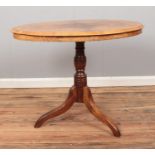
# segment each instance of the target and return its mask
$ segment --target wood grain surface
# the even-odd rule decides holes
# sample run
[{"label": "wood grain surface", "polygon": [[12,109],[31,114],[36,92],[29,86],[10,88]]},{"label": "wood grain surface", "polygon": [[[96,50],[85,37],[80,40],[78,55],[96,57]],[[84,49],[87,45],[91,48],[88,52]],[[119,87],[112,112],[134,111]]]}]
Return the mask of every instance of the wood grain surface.
[{"label": "wood grain surface", "polygon": [[13,34],[14,38],[19,40],[34,41],[52,42],[77,42],[94,41],[98,41],[107,40],[118,39],[122,38],[135,36],[143,32],[140,30],[131,32],[116,34],[108,35],[92,36],[75,37],[47,37],[37,36],[23,35],[17,34]]},{"label": "wood grain surface", "polygon": [[132,32],[138,32],[142,30],[144,26],[140,23],[131,21],[121,20],[72,20],[68,21],[56,21],[37,23],[18,26],[12,29],[12,33],[13,33],[15,38],[18,39],[23,40],[42,41],[40,40],[46,41],[47,38],[47,41],[85,41],[102,40],[106,40],[106,36],[113,36],[115,37],[110,39],[115,39],[116,35],[118,34],[117,38],[127,37],[127,35],[125,36],[122,34],[131,34],[128,36],[131,36]]},{"label": "wood grain surface", "polygon": [[92,93],[97,104],[105,114],[109,114],[114,119],[121,131],[122,137],[119,138],[113,137],[111,132],[108,127],[97,120],[90,114],[84,104],[76,103],[67,113],[48,122],[42,128],[36,129],[33,127],[36,120],[43,113],[56,107],[62,103],[68,94],[68,88],[38,89],[0,89],[0,148],[155,148],[155,86],[146,86],[144,87],[114,87],[96,88],[92,88]]}]

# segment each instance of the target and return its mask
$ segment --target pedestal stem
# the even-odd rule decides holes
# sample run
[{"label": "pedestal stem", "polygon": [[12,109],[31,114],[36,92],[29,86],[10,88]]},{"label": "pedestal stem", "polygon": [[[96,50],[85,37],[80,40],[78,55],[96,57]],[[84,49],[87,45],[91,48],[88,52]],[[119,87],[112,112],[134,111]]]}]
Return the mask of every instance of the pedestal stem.
[{"label": "pedestal stem", "polygon": [[86,85],[87,87],[87,75],[85,74],[86,58],[84,50],[84,42],[76,42],[76,52],[74,60],[74,64],[75,66],[76,72],[74,76],[74,85],[77,89],[77,102],[83,102],[83,89]]}]

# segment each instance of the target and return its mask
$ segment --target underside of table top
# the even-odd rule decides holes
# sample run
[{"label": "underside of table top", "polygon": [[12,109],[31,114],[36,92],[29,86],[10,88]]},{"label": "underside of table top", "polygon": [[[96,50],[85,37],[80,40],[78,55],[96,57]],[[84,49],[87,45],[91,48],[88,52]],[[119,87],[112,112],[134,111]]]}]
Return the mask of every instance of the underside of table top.
[{"label": "underside of table top", "polygon": [[26,25],[18,26],[12,29],[13,34],[15,38],[20,40],[41,41],[66,41],[70,42],[72,41],[76,42],[81,41],[91,41],[104,40],[121,38],[133,36],[140,34],[144,26],[140,23],[131,21],[121,20],[71,20],[69,21],[55,21],[38,23],[30,24]]}]

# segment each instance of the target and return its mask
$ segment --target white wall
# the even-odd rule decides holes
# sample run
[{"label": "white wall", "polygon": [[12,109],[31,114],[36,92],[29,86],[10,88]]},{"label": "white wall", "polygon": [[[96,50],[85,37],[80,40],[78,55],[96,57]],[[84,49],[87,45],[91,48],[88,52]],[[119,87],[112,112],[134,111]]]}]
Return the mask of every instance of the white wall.
[{"label": "white wall", "polygon": [[66,19],[124,19],[138,21],[144,24],[145,28],[143,34],[135,37],[121,39],[108,41],[94,42],[90,42],[86,43],[87,64],[87,74],[92,77],[113,76],[142,76],[155,75],[155,33],[154,29],[155,21],[155,7],[0,7],[0,74],[0,78],[37,78],[60,77],[71,77],[74,71],[73,63],[74,51],[74,43],[52,43],[30,42],[14,40],[10,31],[11,28],[18,25],[43,21]]}]

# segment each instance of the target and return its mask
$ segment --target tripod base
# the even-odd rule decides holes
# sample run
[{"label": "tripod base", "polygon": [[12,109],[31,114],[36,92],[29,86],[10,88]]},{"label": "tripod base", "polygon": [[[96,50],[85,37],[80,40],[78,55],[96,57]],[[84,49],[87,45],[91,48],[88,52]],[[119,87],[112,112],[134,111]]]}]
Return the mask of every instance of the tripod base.
[{"label": "tripod base", "polygon": [[[116,125],[105,115],[104,115],[96,105],[93,99],[92,94],[89,87],[86,86],[81,89],[83,89],[82,93],[82,97],[80,99],[86,106],[91,113],[99,120],[107,125],[111,130],[114,136],[119,137],[121,136],[120,132]],[[47,120],[55,117],[60,115],[64,113],[72,107],[72,106],[75,102],[79,102],[78,89],[78,88],[74,86],[70,89],[69,94],[65,102],[60,106],[55,109],[52,110],[41,116],[37,121],[35,125],[35,128],[38,128],[42,126]]]},{"label": "tripod base", "polygon": [[87,77],[85,73],[86,59],[85,53],[84,50],[84,42],[76,42],[76,53],[74,59],[74,63],[76,71],[74,77],[74,85],[70,90],[69,94],[65,102],[60,106],[55,109],[50,111],[39,118],[35,125],[35,128],[38,128],[42,126],[44,122],[45,122],[49,119],[53,118],[64,113],[71,108],[71,107],[74,103],[75,102],[83,102],[91,113],[99,120],[107,125],[112,131],[114,136],[119,137],[120,137],[120,133],[117,127],[108,117],[104,115],[96,105],[93,99],[90,89],[87,85]]}]

